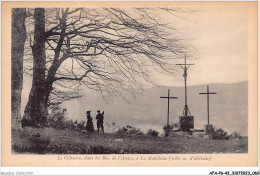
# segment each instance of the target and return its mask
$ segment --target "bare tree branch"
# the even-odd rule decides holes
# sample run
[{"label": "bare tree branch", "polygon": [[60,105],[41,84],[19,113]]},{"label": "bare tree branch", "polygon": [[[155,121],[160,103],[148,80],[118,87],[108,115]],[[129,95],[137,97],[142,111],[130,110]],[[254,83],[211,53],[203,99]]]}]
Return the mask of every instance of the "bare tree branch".
[{"label": "bare tree branch", "polygon": [[[174,64],[173,60],[181,57],[188,52],[188,47],[185,40],[177,35],[179,31],[168,24],[160,22],[156,13],[167,13],[173,16],[180,16],[186,10],[178,9],[149,9],[145,8],[125,9],[114,8],[94,9],[85,9],[81,8],[73,9],[65,8],[67,9],[46,9],[46,30],[45,34],[46,40],[46,53],[47,57],[46,64],[47,69],[46,82],[52,85],[53,89],[50,96],[59,95],[60,99],[63,95],[68,98],[66,92],[72,92],[76,93],[83,86],[100,92],[102,96],[116,94],[123,96],[124,92],[128,92],[134,96],[136,90],[143,89],[143,82],[154,84],[150,77],[149,70],[152,69],[165,74],[170,74],[174,72]],[[34,38],[28,37],[31,44]],[[33,32],[29,32],[28,36],[32,36]]]}]

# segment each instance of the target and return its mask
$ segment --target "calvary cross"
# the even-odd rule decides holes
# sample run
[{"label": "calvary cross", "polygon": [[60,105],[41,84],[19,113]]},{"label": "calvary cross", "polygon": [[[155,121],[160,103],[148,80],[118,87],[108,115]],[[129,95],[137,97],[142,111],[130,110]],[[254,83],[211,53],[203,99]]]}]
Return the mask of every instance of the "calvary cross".
[{"label": "calvary cross", "polygon": [[215,92],[209,92],[209,85],[207,85],[207,92],[205,93],[198,93],[201,94],[207,94],[207,106],[208,120],[208,126],[209,124],[209,94],[218,94]]},{"label": "calvary cross", "polygon": [[168,96],[166,97],[159,97],[162,98],[167,98],[168,100],[168,107],[167,120],[167,127],[169,127],[169,105],[170,99],[176,99],[179,97],[170,97],[170,91],[168,88]]},{"label": "calvary cross", "polygon": [[184,113],[183,115],[187,116],[189,111],[190,116],[191,114],[188,107],[187,100],[187,72],[189,68],[191,65],[196,65],[194,64],[187,64],[186,61],[186,54],[185,56],[185,61],[184,59],[185,63],[183,64],[174,64],[180,66],[183,70],[184,71],[183,78],[184,76],[185,88],[185,102]]}]

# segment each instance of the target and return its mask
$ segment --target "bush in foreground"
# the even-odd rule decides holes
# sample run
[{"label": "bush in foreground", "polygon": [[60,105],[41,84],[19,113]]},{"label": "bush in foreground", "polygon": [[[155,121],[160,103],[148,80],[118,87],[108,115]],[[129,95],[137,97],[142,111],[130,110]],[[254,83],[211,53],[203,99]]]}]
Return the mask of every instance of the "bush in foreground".
[{"label": "bush in foreground", "polygon": [[180,127],[178,122],[174,123],[173,123],[167,127],[167,125],[163,126],[164,136],[167,137],[168,137],[171,131],[173,131],[173,129],[179,129]]},{"label": "bush in foreground", "polygon": [[213,128],[210,133],[209,135],[211,139],[218,140],[228,140],[230,137],[227,132],[220,128],[216,129],[217,128]]},{"label": "bush in foreground", "polygon": [[233,132],[230,136],[231,138],[240,139],[243,137],[237,132]]},{"label": "bush in foreground", "polygon": [[147,135],[153,136],[154,137],[158,137],[159,133],[158,131],[151,129],[149,129],[147,133]]},{"label": "bush in foreground", "polygon": [[121,134],[131,134],[140,135],[144,135],[144,134],[140,129],[127,125],[127,126],[120,128],[119,127],[118,133]]},{"label": "bush in foreground", "polygon": [[67,116],[68,114],[66,109],[64,108],[63,110],[59,105],[55,104],[53,105],[51,105],[48,110],[47,122],[47,126],[55,128],[64,128],[67,124]]}]

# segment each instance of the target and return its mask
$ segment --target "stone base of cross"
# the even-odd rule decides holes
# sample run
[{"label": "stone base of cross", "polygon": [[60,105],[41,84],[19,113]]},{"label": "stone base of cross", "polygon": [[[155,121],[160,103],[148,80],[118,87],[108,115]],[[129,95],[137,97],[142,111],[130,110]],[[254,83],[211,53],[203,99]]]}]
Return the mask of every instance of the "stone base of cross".
[{"label": "stone base of cross", "polygon": [[194,129],[194,116],[179,116],[179,120],[180,130],[186,132],[190,131],[190,129]]},{"label": "stone base of cross", "polygon": [[204,125],[204,134],[207,135],[211,134],[213,130],[213,125],[211,124],[208,124]]}]

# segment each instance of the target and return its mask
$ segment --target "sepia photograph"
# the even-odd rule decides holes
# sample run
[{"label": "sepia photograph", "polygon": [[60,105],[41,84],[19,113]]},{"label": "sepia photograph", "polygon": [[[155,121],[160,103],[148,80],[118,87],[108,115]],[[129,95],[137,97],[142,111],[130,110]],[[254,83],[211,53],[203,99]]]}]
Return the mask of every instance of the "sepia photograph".
[{"label": "sepia photograph", "polygon": [[[10,36],[5,38],[6,44],[1,47],[7,48],[2,54],[2,91],[2,138],[9,142],[2,141],[2,149],[6,151],[2,163],[23,165],[22,158],[30,165],[42,162],[46,165],[56,162],[58,166],[70,161],[74,165],[85,165],[81,160],[90,165],[109,165],[104,163],[111,161],[110,165],[117,165],[121,162],[129,163],[124,165],[169,165],[165,162],[182,160],[178,165],[194,165],[212,162],[212,165],[257,165],[257,93],[257,3],[253,2],[146,2],[120,2],[114,4],[93,2],[77,3],[70,2],[54,4],[50,2],[40,3],[23,2],[15,3],[5,2],[2,6],[2,35]],[[231,161],[220,161],[224,154]],[[46,164],[48,157],[56,159]],[[11,162],[6,156],[14,157]]]}]

